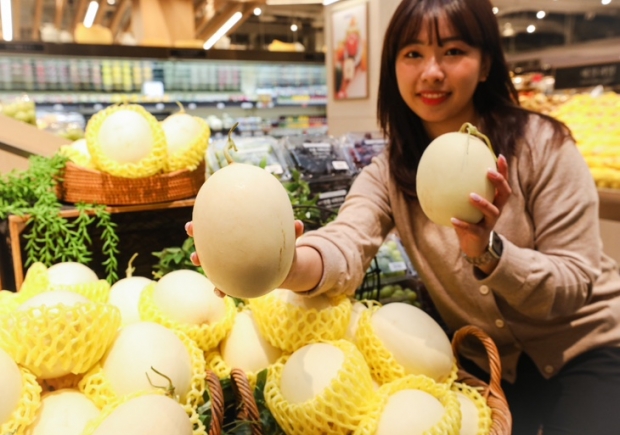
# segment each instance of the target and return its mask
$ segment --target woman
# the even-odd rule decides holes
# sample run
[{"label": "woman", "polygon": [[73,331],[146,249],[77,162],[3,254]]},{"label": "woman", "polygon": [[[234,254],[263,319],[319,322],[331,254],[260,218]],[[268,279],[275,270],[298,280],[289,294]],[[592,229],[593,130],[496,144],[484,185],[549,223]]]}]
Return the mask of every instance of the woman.
[{"label": "woman", "polygon": [[[514,435],[536,435],[542,425],[545,434],[607,435],[620,433],[620,413],[615,412],[620,400],[620,278],[616,265],[602,252],[598,220],[598,196],[590,174],[567,128],[556,120],[521,109],[502,52],[497,21],[488,0],[403,0],[394,14],[384,37],[378,101],[378,118],[391,146],[359,174],[335,222],[298,240],[295,263],[282,287],[311,295],[353,293],[386,235],[395,228],[444,322],[453,330],[469,324],[481,327],[493,338],[501,353],[505,391],[514,417]],[[485,215],[477,225],[453,219],[453,228],[440,227],[427,219],[416,198],[415,172],[422,153],[431,140],[441,134],[457,130],[465,121],[473,124],[489,137],[499,157],[497,168],[489,170],[488,177],[497,190],[493,204],[472,193],[469,201]],[[486,355],[473,345],[463,348],[465,356],[477,364],[466,367],[475,374],[486,366]]]}]

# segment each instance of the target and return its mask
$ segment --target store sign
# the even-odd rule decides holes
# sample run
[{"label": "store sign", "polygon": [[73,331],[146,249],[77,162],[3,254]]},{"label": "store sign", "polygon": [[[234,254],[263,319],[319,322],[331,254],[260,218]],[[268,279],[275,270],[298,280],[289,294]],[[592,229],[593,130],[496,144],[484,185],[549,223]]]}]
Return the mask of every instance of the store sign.
[{"label": "store sign", "polygon": [[589,65],[577,67],[563,68],[558,68],[555,73],[555,89],[560,89],[580,87],[589,87],[601,85],[606,86],[620,84],[620,63],[609,63],[605,64]]}]

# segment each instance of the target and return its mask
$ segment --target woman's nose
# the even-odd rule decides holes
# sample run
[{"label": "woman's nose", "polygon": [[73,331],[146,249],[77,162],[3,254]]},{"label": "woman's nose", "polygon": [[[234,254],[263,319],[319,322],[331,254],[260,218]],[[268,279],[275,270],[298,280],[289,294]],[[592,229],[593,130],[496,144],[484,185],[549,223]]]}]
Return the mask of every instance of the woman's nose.
[{"label": "woman's nose", "polygon": [[424,67],[422,74],[422,79],[426,81],[433,82],[442,81],[445,76],[444,72],[441,66],[434,56],[430,58],[425,62]]}]

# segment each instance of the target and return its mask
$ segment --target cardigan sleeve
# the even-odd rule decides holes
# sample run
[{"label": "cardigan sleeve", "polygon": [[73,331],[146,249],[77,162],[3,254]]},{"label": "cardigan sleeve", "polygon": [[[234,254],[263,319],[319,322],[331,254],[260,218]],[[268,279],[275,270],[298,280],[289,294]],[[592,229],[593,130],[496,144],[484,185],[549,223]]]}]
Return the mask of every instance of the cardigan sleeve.
[{"label": "cardigan sleeve", "polygon": [[[591,295],[593,285],[600,273],[601,249],[598,216],[598,195],[593,179],[583,158],[572,140],[568,139],[561,144],[552,144],[552,128],[544,124],[535,129],[536,133],[529,141],[527,157],[521,156],[517,169],[524,180],[523,187],[526,209],[522,211],[530,215],[534,233],[534,248],[520,248],[502,236],[504,247],[502,256],[495,270],[489,275],[479,280],[516,310],[529,317],[541,320],[570,315],[587,303]],[[511,217],[502,215],[498,223],[509,224]]]},{"label": "cardigan sleeve", "polygon": [[363,169],[353,183],[344,203],[340,209],[336,220],[317,230],[309,232],[298,239],[297,245],[314,247],[320,254],[323,262],[323,275],[317,287],[306,293],[307,295],[326,294],[333,296],[340,294],[353,294],[360,285],[371,262],[385,238],[394,225],[390,203],[388,181],[389,174],[387,152],[373,158],[372,163]]}]

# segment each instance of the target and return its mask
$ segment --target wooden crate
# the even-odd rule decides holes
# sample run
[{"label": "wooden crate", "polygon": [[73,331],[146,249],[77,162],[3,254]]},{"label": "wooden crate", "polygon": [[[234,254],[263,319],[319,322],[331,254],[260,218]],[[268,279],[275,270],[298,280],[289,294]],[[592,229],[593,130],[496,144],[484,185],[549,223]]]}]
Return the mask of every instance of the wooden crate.
[{"label": "wooden crate", "polygon": [[[119,237],[118,272],[119,278],[124,277],[128,262],[132,255],[137,252],[138,256],[133,263],[135,270],[134,275],[152,278],[152,270],[158,259],[151,254],[168,247],[181,246],[187,237],[184,227],[185,222],[191,220],[194,198],[178,201],[141,205],[106,207],[112,216],[112,221],[118,225],[116,231]],[[17,291],[22,285],[25,273],[24,235],[27,219],[12,215],[4,222],[5,242],[0,250],[0,289]],[[93,253],[93,260],[89,265],[101,279],[106,277],[101,263],[105,258],[101,253],[101,246],[98,236],[98,231],[92,224],[92,233],[93,245],[90,247]],[[78,216],[78,211],[72,206],[60,212],[64,218],[72,219]]]}]

